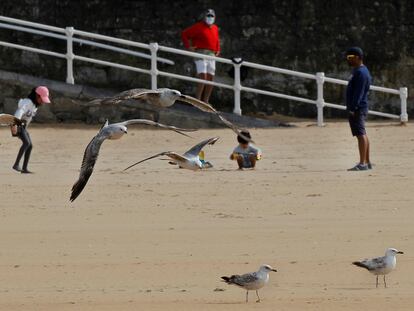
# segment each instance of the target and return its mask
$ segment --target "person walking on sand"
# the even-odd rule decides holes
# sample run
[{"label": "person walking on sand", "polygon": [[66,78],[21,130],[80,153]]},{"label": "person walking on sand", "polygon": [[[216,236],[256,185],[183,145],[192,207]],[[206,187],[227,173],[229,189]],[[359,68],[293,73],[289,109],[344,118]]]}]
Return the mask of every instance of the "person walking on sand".
[{"label": "person walking on sand", "polygon": [[[17,156],[16,160],[12,168],[17,171],[24,173],[33,173],[28,170],[28,165],[31,153],[32,148],[32,144],[30,136],[27,128],[32,119],[35,115],[37,111],[40,106],[46,103],[50,103],[49,95],[49,91],[47,87],[43,86],[39,86],[34,88],[33,88],[27,98],[21,99],[18,103],[18,108],[15,113],[14,116],[22,121],[22,125],[15,125],[11,126],[11,131],[13,136],[17,136],[22,142],[22,144]],[[20,168],[20,161],[24,154],[23,168]]]},{"label": "person walking on sand", "polygon": [[[220,52],[220,47],[219,30],[215,22],[215,11],[212,9],[207,9],[203,14],[203,18],[202,20],[183,30],[181,35],[184,46],[191,51],[211,56],[219,56]],[[196,70],[198,78],[205,80],[212,81],[215,74],[215,61],[208,59],[195,59]],[[197,87],[196,98],[205,102],[208,103],[213,87],[214,86],[202,83],[199,83]]]},{"label": "person walking on sand", "polygon": [[348,113],[349,123],[351,129],[352,135],[357,137],[360,160],[358,164],[347,170],[352,171],[364,171],[372,168],[370,160],[370,145],[368,137],[366,133],[365,122],[368,111],[368,94],[372,79],[369,71],[363,63],[363,52],[361,48],[357,47],[351,47],[346,52],[346,59],[348,63],[352,68],[352,74],[347,86],[346,93],[346,105]]}]

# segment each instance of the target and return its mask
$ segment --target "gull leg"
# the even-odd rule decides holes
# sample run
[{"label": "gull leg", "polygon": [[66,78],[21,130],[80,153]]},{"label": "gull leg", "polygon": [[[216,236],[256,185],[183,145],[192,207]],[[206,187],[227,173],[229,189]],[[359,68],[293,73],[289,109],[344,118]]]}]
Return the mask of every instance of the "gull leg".
[{"label": "gull leg", "polygon": [[378,274],[376,277],[376,288],[378,288]]},{"label": "gull leg", "polygon": [[256,289],[256,293],[258,300],[256,301],[257,303],[260,302],[260,298],[258,294],[258,292]]},{"label": "gull leg", "polygon": [[384,283],[384,287],[387,288],[386,279],[385,274],[383,277]]},{"label": "gull leg", "polygon": [[246,292],[246,304],[248,301],[248,289]]}]

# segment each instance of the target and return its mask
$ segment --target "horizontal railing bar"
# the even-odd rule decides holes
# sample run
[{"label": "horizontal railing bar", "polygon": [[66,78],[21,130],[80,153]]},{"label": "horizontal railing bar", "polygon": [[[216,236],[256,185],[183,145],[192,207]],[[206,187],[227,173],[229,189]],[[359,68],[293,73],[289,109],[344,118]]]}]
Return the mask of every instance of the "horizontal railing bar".
[{"label": "horizontal railing bar", "polygon": [[25,32],[37,34],[60,39],[65,40],[66,40],[66,37],[67,36],[54,33],[44,31],[40,30],[32,29],[24,27],[18,26],[2,23],[0,23],[0,28],[4,28],[22,31]]},{"label": "horizontal railing bar", "polygon": [[217,82],[200,79],[186,76],[182,76],[180,75],[162,71],[158,71],[158,75],[175,78],[178,79],[193,82],[201,83],[210,85],[217,86],[229,89],[233,89],[233,86]]},{"label": "horizontal railing bar", "polygon": [[44,29],[49,30],[56,32],[65,33],[65,29],[63,28],[56,27],[42,24],[31,22],[21,20],[7,17],[3,16],[0,16],[0,20],[10,23],[24,25],[36,28]]},{"label": "horizontal railing bar", "polygon": [[[391,118],[398,119],[401,117],[398,115],[390,114],[388,113],[384,113],[370,110],[369,109],[368,114]],[[346,106],[342,105],[335,104],[329,103],[324,103],[324,106],[327,107],[343,110],[346,110]]]},{"label": "horizontal railing bar", "polygon": [[106,61],[99,60],[81,56],[76,55],[75,54],[74,59],[77,60],[94,63],[96,64],[119,68],[127,70],[134,71],[147,74],[151,74],[151,72],[152,71],[139,68],[129,66],[115,63]]},{"label": "horizontal railing bar", "polygon": [[244,91],[251,92],[259,94],[265,95],[292,100],[298,101],[306,103],[314,104],[318,103],[314,100],[293,96],[267,91],[257,89],[248,87],[243,87],[242,85],[241,90]]},{"label": "horizontal railing bar", "polygon": [[[76,42],[89,45],[94,46],[105,49],[119,52],[125,54],[127,54],[147,59],[151,59],[151,55],[130,50],[100,43],[83,39],[73,38],[73,41]],[[171,65],[175,65],[174,61],[169,60],[165,58],[159,57],[157,57],[157,61],[165,63]]]},{"label": "horizontal railing bar", "polygon": [[147,49],[149,49],[149,44],[147,44],[131,41],[129,40],[116,38],[87,32],[74,29],[74,35],[77,35],[91,38],[96,39],[113,42],[126,45],[142,48]]},{"label": "horizontal railing bar", "polygon": [[[399,90],[388,88],[387,88],[376,86],[371,85],[369,90],[384,92],[392,94],[398,95],[400,94]],[[324,81],[326,82],[343,85],[347,85],[348,83],[348,81],[334,78],[326,77],[325,77]]]},{"label": "horizontal railing bar", "polygon": [[30,47],[10,43],[6,42],[0,41],[0,45],[12,48],[20,49],[42,54],[53,56],[61,58],[66,58],[66,56],[67,55],[54,52],[44,50]]},{"label": "horizontal railing bar", "polygon": [[306,73],[298,72],[291,70],[284,69],[270,66],[266,65],[256,64],[258,63],[247,62],[243,62],[242,65],[245,66],[253,68],[258,69],[279,73],[297,76],[303,78],[311,79],[316,80],[316,75]]},{"label": "horizontal railing bar", "polygon": [[203,58],[216,61],[227,64],[233,64],[233,62],[229,59],[213,56],[208,55],[200,53],[179,49],[162,46],[159,46],[159,51],[161,51],[173,53],[192,57],[197,58]]},{"label": "horizontal railing bar", "polygon": [[[73,41],[76,42],[89,45],[94,46],[127,54],[147,59],[151,59],[151,55],[143,53],[133,51],[125,49],[104,44],[87,40],[77,38],[73,38]],[[22,31],[25,32],[37,34],[55,38],[63,40],[67,40],[67,36],[48,32],[23,27],[0,23],[0,28],[4,28]],[[164,58],[157,57],[157,61],[172,65],[176,64],[172,61]]]}]

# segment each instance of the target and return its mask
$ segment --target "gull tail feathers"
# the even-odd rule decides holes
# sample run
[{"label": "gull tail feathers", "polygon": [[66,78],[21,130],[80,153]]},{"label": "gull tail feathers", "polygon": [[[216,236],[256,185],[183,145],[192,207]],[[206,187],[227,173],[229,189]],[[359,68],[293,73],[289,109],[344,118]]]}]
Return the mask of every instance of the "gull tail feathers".
[{"label": "gull tail feathers", "polygon": [[355,261],[356,262],[352,262],[352,264],[359,267],[364,268],[368,270],[370,270],[370,268],[365,264],[363,262]]}]

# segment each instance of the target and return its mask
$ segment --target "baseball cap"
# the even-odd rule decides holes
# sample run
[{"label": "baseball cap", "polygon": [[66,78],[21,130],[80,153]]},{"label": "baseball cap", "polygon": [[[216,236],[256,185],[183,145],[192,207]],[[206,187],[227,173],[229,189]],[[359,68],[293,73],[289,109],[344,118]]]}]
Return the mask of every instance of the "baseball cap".
[{"label": "baseball cap", "polygon": [[212,9],[207,9],[204,14],[206,16],[207,16],[211,15],[215,17],[215,11]]},{"label": "baseball cap", "polygon": [[47,87],[43,86],[38,86],[35,90],[36,94],[38,94],[41,98],[43,103],[50,103],[49,95],[49,91]]},{"label": "baseball cap", "polygon": [[363,56],[363,51],[360,47],[354,46],[355,47],[351,47],[346,50],[345,56],[350,55],[354,55],[359,56],[362,60]]}]

